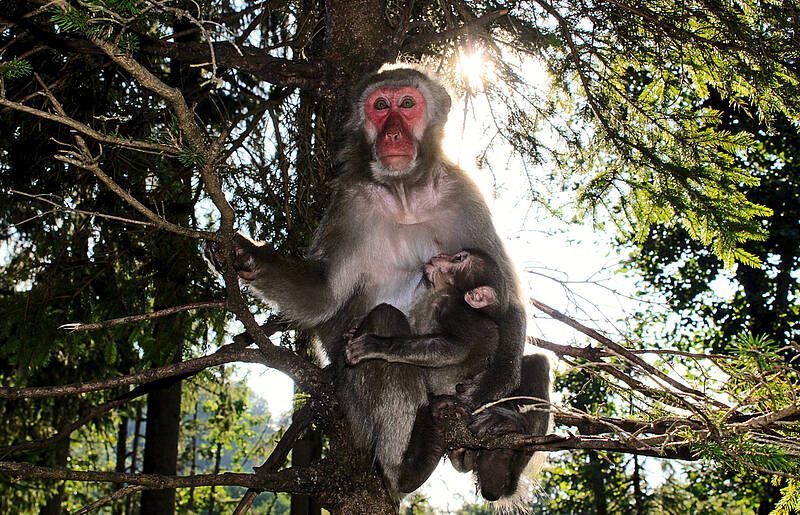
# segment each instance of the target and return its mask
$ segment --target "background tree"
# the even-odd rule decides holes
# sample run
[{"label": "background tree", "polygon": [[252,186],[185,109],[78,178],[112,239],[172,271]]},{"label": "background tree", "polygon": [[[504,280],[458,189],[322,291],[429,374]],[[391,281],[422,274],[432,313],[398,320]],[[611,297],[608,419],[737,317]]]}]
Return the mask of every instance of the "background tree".
[{"label": "background tree", "polygon": [[[779,114],[762,123],[743,108],[723,100],[715,92],[704,102],[705,106],[719,111],[724,131],[752,134],[756,142],[747,152],[731,156],[733,168],[760,179],[756,186],[738,185],[740,192],[753,202],[768,207],[772,214],[762,220],[766,235],[763,240],[746,242],[741,246],[763,264],[759,267],[738,266],[733,270],[727,269],[722,261],[696,242],[680,227],[662,225],[652,228],[647,238],[632,254],[632,265],[642,278],[642,287],[655,290],[669,299],[670,312],[680,316],[669,315],[669,320],[674,336],[671,340],[677,349],[729,353],[736,350],[736,342],[744,333],[768,338],[776,345],[789,344],[780,351],[791,362],[797,355],[798,324],[800,313],[797,301],[800,285],[797,278],[800,258],[800,214],[798,201],[800,178],[797,157],[800,153],[800,139],[796,126]],[[736,484],[735,492],[759,513],[770,513],[781,498],[780,486],[768,478],[750,474],[732,474],[717,471],[719,475],[709,482]],[[689,477],[703,484],[705,475],[697,473]]]},{"label": "background tree", "polygon": [[[7,426],[0,470],[15,477],[103,481],[118,487],[97,493],[98,503],[122,503],[141,490],[141,510],[173,511],[175,488],[210,487],[189,499],[217,510],[221,486],[249,487],[237,511],[246,512],[259,490],[309,495],[334,512],[393,512],[379,479],[353,454],[325,373],[302,357],[305,341],[272,320],[254,319],[230,270],[225,276],[225,298],[200,260],[196,239],[213,239],[230,248],[234,225],[292,255],[300,255],[326,203],[330,146],[350,102],[345,93],[355,78],[399,57],[428,63],[454,82],[457,91],[484,92],[499,138],[516,151],[523,167],[552,161],[555,171],[543,178],[529,176],[533,199],[569,197],[583,213],[605,213],[632,235],[643,239],[657,222],[680,228],[723,264],[759,265],[758,242],[769,242],[769,202],[747,194],[763,175],[756,168],[737,166],[737,159],[760,144],[757,134],[729,128],[719,107],[701,102],[714,92],[764,123],[782,120],[790,129],[798,123],[797,6],[791,3],[579,2],[343,2],[258,2],[251,5],[153,0],[10,1],[0,16],[2,64],[0,154],[3,235],[1,409]],[[712,361],[736,381],[714,385],[728,396],[722,400],[696,388],[707,379],[665,373],[666,361],[644,360],[629,340],[624,346],[534,299],[534,307],[586,334],[598,347],[580,347],[537,341],[597,379],[611,402],[633,406],[633,417],[586,411],[590,405],[554,407],[559,425],[580,427],[580,435],[510,438],[501,445],[551,450],[570,448],[692,459],[700,453],[734,469],[776,474],[787,480],[789,500],[798,471],[794,449],[794,371],[782,353],[752,338],[732,362]],[[197,409],[181,403],[181,382],[203,370],[233,361],[260,362],[288,373],[308,398],[258,473],[220,474],[227,429],[222,419],[212,425],[211,474],[177,475],[181,416]],[[107,413],[146,393],[144,471],[161,472],[158,477],[106,472],[86,475],[65,467],[71,444],[93,436],[88,429],[115,434],[121,459],[131,427],[134,447],[142,427],[138,408],[121,416]],[[5,483],[3,501],[55,513],[63,503],[63,482],[46,493]],[[322,459],[280,470],[291,447],[311,426],[324,430],[329,444]],[[533,55],[546,61],[554,89],[547,97],[526,79],[525,65]],[[488,62],[482,86],[456,74],[460,56],[479,54]],[[224,312],[199,309],[225,306],[247,331],[226,344]],[[219,389],[217,413],[239,413]],[[458,444],[495,445],[460,432]],[[658,355],[696,361],[708,358],[696,353]],[[786,344],[787,331],[772,334],[779,347]],[[483,164],[493,170],[487,150]]]}]

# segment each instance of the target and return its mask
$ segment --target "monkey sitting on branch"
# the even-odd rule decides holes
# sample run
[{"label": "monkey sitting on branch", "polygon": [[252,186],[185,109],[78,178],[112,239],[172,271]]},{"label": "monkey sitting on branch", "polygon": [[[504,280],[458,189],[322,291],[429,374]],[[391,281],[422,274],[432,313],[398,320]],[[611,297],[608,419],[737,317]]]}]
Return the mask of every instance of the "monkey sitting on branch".
[{"label": "monkey sitting on branch", "polygon": [[[416,68],[401,67],[381,71],[364,77],[349,97],[350,115],[337,137],[331,200],[304,259],[292,259],[278,253],[268,245],[237,235],[232,265],[237,271],[241,282],[300,326],[313,329],[320,340],[319,359],[332,362],[337,391],[357,448],[372,451],[396,500],[400,500],[399,480],[415,417],[398,417],[429,402],[425,375],[420,366],[369,359],[355,367],[346,365],[344,333],[379,305],[388,303],[406,314],[425,291],[421,269],[433,255],[455,253],[464,248],[479,248],[496,262],[501,287],[497,302],[506,308],[504,317],[497,322],[497,345],[475,395],[484,401],[495,400],[512,394],[519,388],[526,319],[518,278],[494,227],[483,196],[465,172],[446,159],[440,146],[452,100],[443,86]],[[217,244],[209,244],[206,254],[218,270],[224,259]],[[549,373],[533,379],[542,388],[549,384]],[[429,472],[423,471],[408,484],[424,482]],[[377,433],[384,445],[372,448]]]},{"label": "monkey sitting on branch", "polygon": [[[382,304],[374,308],[353,334],[345,349],[347,365],[354,366],[367,360],[381,360],[421,367],[430,396],[438,396],[430,405],[417,406],[415,421],[398,480],[400,491],[408,492],[417,489],[437,465],[445,450],[444,429],[440,415],[446,405],[467,416],[484,402],[478,396],[481,382],[487,373],[498,344],[498,325],[505,313],[505,307],[497,302],[502,296],[499,267],[490,256],[480,250],[466,249],[454,255],[438,255],[425,265],[424,274],[429,287],[410,309],[410,319],[393,306]],[[478,455],[474,450],[456,449],[449,452],[453,465],[461,472],[474,471],[483,496],[491,501],[516,495],[520,476],[533,454],[505,449],[485,450]],[[515,401],[512,408],[493,406],[484,409],[470,427],[477,435],[534,432],[542,435],[548,430],[550,416],[544,407],[521,414],[518,408],[534,399]],[[525,356],[523,363],[523,378],[531,382],[520,385],[524,394],[545,403],[549,401],[549,383],[542,386],[538,380],[542,373],[549,378],[549,364],[545,355]],[[364,413],[378,419],[380,414]],[[374,446],[382,446],[383,442],[375,440]]]}]

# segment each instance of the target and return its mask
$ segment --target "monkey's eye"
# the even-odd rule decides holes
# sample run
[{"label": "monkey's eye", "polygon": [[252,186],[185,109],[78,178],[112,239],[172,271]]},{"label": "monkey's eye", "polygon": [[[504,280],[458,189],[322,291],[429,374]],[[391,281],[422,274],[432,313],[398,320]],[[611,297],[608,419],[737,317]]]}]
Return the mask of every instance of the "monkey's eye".
[{"label": "monkey's eye", "polygon": [[407,97],[402,100],[400,107],[405,108],[411,108],[415,106],[415,102],[412,97]]},{"label": "monkey's eye", "polygon": [[378,110],[384,110],[389,108],[389,104],[387,100],[383,98],[380,98],[376,100],[374,104],[374,108]]},{"label": "monkey's eye", "polygon": [[463,252],[456,254],[453,258],[453,262],[457,262],[455,263],[461,262],[465,260],[467,256],[467,252]]}]

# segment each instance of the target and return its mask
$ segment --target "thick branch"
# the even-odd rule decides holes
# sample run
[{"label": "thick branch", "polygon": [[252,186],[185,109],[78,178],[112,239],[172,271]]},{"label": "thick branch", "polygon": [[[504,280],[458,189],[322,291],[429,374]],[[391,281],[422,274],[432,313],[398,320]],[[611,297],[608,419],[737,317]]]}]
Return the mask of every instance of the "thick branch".
[{"label": "thick branch", "polygon": [[11,399],[34,398],[47,398],[71,395],[144,383],[199,371],[211,367],[232,362],[243,362],[258,363],[269,365],[269,362],[259,350],[243,348],[237,344],[230,344],[222,347],[213,354],[179,363],[169,364],[161,367],[150,369],[134,374],[119,377],[65,385],[28,387],[22,388],[4,387],[0,388],[0,398]]},{"label": "thick branch", "polygon": [[[270,83],[286,87],[314,90],[323,86],[322,80],[324,66],[319,62],[310,62],[294,61],[272,57],[262,49],[249,46],[235,46],[227,42],[214,42],[213,46],[216,64],[225,68],[231,68],[250,73],[260,79]],[[176,42],[154,41],[142,44],[141,51],[149,55],[172,58],[184,63],[193,64],[206,64],[211,62],[211,51],[207,42]]]},{"label": "thick branch", "polygon": [[254,474],[228,473],[216,475],[174,476],[164,476],[152,474],[135,474],[114,472],[92,471],[79,471],[62,468],[44,467],[26,463],[7,462],[3,461],[0,465],[0,471],[17,478],[36,478],[66,480],[129,483],[157,489],[197,486],[222,485],[254,486],[255,478]]},{"label": "thick branch", "polygon": [[686,443],[669,444],[669,435],[659,436],[648,439],[633,439],[629,442],[622,442],[612,438],[591,436],[561,435],[531,436],[527,435],[509,435],[504,437],[502,442],[498,441],[494,446],[502,448],[522,448],[532,451],[585,450],[598,450],[653,457],[693,461],[698,459],[699,455]]}]

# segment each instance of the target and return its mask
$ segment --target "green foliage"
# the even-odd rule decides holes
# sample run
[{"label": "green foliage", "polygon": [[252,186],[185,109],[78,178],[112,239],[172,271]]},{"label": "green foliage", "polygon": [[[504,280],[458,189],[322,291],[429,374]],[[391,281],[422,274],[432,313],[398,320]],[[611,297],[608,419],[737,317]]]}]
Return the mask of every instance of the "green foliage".
[{"label": "green foliage", "polygon": [[50,9],[50,21],[54,24],[56,31],[77,32],[91,38],[112,39],[122,49],[132,53],[138,51],[140,44],[139,35],[129,29],[140,27],[143,21],[138,18],[142,11],[143,4],[138,0],[90,0],[77,4],[73,4],[66,2],[60,2],[53,5]]},{"label": "green foliage", "polygon": [[[647,238],[632,255],[631,267],[643,275],[642,290],[655,290],[669,299],[673,311],[660,321],[672,330],[672,340],[680,349],[729,354],[731,359],[714,360],[714,364],[724,375],[724,392],[741,412],[757,415],[793,406],[798,385],[796,367],[798,328],[800,317],[798,272],[800,268],[799,193],[800,177],[797,158],[800,153],[800,138],[795,124],[778,114],[764,124],[712,92],[704,103],[720,112],[721,128],[729,132],[747,131],[754,143],[743,152],[735,153],[732,168],[759,179],[758,183],[741,181],[734,186],[750,201],[770,208],[772,213],[761,221],[766,238],[744,243],[741,247],[761,261],[758,268],[742,266],[726,272],[722,261],[707,248],[700,245],[689,232],[672,224],[663,224],[649,231]],[[781,484],[789,497],[795,495],[787,483],[772,483],[766,471],[794,474],[800,473],[800,461],[783,447],[776,446],[777,439],[791,440],[797,437],[798,429],[792,422],[784,424],[772,434],[772,439],[748,437],[746,431],[737,432],[719,412],[714,417],[719,425],[718,434],[713,438],[699,438],[697,444],[707,458],[715,463],[712,477],[703,483],[704,488],[735,491],[742,505],[766,513],[773,509],[781,497]],[[697,376],[719,375],[686,362]]]},{"label": "green foliage", "polygon": [[683,466],[678,470],[669,463],[662,464],[663,483],[652,489],[649,498],[647,513],[655,515],[680,514],[737,515],[750,514],[754,512],[743,499],[742,491],[731,487],[728,479],[717,477],[714,470],[701,465],[690,464]]},{"label": "green foliage", "polygon": [[411,494],[408,498],[404,499],[400,511],[401,515],[432,515],[435,513],[426,496],[418,492],[416,492]]},{"label": "green foliage", "polygon": [[781,493],[782,497],[770,515],[792,515],[800,512],[800,480],[790,479],[785,487],[781,489]]},{"label": "green foliage", "polygon": [[[798,13],[797,5],[749,0],[734,3],[680,2],[649,0],[631,7],[614,3],[594,5],[569,2],[559,4],[557,17],[545,5],[542,13],[521,8],[511,12],[533,26],[527,44],[544,54],[559,102],[571,116],[561,125],[539,102],[523,110],[539,126],[555,123],[557,136],[568,145],[564,149],[552,144],[556,161],[565,171],[566,189],[578,191],[578,200],[588,214],[606,209],[641,242],[655,223],[679,226],[695,240],[709,247],[730,268],[736,262],[757,267],[760,258],[745,247],[744,242],[764,240],[766,234],[761,222],[772,213],[767,205],[745,196],[742,186],[755,187],[760,178],[755,171],[734,166],[735,161],[756,145],[752,133],[723,126],[720,110],[703,102],[716,91],[736,107],[763,121],[783,112],[795,127],[800,123],[800,78],[796,65],[795,19]],[[553,32],[561,36],[560,44],[551,45],[541,41]],[[540,159],[542,143],[531,145],[534,163]],[[535,136],[531,128],[511,133],[527,133],[528,138]]]},{"label": "green foliage", "polygon": [[750,172],[733,167],[735,156],[746,152],[753,144],[751,134],[720,129],[721,112],[701,105],[703,97],[686,90],[680,79],[664,69],[653,69],[651,64],[622,62],[612,76],[617,77],[607,86],[614,91],[630,91],[624,98],[609,95],[605,100],[607,116],[603,124],[604,138],[595,138],[589,149],[593,156],[583,164],[592,176],[579,192],[579,200],[590,206],[616,191],[617,208],[630,224],[637,240],[643,241],[652,225],[678,222],[693,239],[709,247],[729,267],[738,262],[748,266],[756,266],[760,263],[757,257],[741,248],[741,244],[750,240],[762,240],[766,237],[760,220],[771,214],[771,210],[748,200],[741,190],[741,185],[757,186],[760,180]]},{"label": "green foliage", "polygon": [[33,71],[33,65],[26,59],[15,56],[9,62],[0,63],[0,75],[12,79],[29,76]]}]

